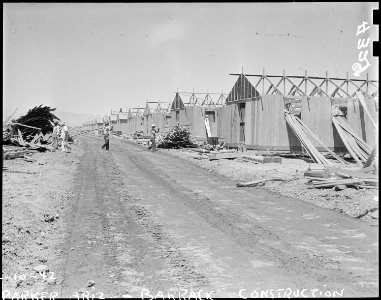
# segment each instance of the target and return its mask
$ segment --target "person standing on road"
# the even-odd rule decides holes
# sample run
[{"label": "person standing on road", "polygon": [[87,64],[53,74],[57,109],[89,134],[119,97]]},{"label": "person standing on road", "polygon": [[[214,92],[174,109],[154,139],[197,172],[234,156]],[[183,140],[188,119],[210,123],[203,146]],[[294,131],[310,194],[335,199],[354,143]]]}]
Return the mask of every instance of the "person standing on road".
[{"label": "person standing on road", "polygon": [[55,121],[54,123],[49,120],[50,123],[52,124],[53,128],[52,136],[53,140],[53,151],[56,151],[58,148],[58,143],[60,127],[58,121]]},{"label": "person standing on road", "polygon": [[61,131],[62,147],[62,151],[66,151],[65,148],[67,148],[70,152],[71,148],[68,144],[68,128],[65,122],[63,122],[62,125]]},{"label": "person standing on road", "polygon": [[103,130],[103,134],[105,143],[103,144],[102,149],[110,150],[109,149],[109,136],[111,128],[110,129],[109,123],[106,123],[104,128]]},{"label": "person standing on road", "polygon": [[156,135],[159,131],[159,129],[156,129],[155,125],[153,124],[152,123],[151,135],[150,140],[151,144],[148,148],[149,151],[152,147],[152,151],[154,152],[157,151],[156,148]]}]

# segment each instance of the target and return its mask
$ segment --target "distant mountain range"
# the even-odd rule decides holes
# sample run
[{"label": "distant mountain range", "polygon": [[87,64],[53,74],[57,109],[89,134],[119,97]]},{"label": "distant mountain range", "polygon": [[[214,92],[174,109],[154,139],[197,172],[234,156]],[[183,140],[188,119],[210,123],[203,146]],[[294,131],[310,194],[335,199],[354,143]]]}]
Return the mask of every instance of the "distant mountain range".
[{"label": "distant mountain range", "polygon": [[95,120],[98,117],[102,117],[100,116],[91,114],[81,113],[76,113],[60,111],[57,110],[53,112],[61,121],[65,121],[67,125],[72,126],[80,125],[86,122]]},{"label": "distant mountain range", "polygon": [[[103,115],[97,115],[86,113],[77,113],[61,111],[57,109],[57,110],[53,111],[52,113],[58,117],[61,121],[65,121],[69,126],[72,126],[81,125],[86,122],[95,120],[98,117],[103,117]],[[17,119],[21,116],[25,115],[28,111],[30,109],[19,109],[16,111],[11,111],[8,109],[7,111],[3,111],[3,121],[7,120],[13,113],[13,115],[9,120],[13,119]]]}]

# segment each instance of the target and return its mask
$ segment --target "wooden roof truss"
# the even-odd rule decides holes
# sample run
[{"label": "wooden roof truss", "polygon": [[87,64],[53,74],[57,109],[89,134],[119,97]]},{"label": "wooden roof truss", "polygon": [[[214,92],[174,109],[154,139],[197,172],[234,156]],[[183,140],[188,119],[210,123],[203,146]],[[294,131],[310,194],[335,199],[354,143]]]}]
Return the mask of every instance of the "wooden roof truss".
[{"label": "wooden roof truss", "polygon": [[269,95],[276,94],[284,96],[305,96],[309,97],[316,96],[327,97],[331,99],[339,97],[340,98],[356,98],[356,92],[361,91],[366,98],[376,100],[378,97],[378,81],[366,79],[352,79],[347,76],[346,78],[336,78],[328,77],[327,71],[325,77],[308,76],[306,71],[304,76],[287,76],[283,70],[283,75],[266,75],[263,71],[263,74],[230,74],[230,75],[250,77],[255,77],[256,81],[253,85],[255,89],[263,95],[265,94]]},{"label": "wooden roof truss", "polygon": [[223,106],[224,104],[224,99],[226,98],[227,94],[223,94],[223,92],[219,93],[208,93],[210,92],[203,93],[199,92],[195,93],[194,91],[192,92],[179,92],[179,94],[183,95],[189,98],[188,102],[184,103],[184,105],[189,106],[208,106],[206,107],[215,106]]}]

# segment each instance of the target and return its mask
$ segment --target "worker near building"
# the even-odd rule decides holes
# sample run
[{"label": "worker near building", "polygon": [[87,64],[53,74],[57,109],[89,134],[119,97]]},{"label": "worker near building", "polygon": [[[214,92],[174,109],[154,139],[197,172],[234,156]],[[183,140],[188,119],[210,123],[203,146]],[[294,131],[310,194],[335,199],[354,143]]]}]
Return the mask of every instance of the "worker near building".
[{"label": "worker near building", "polygon": [[109,125],[109,123],[105,123],[105,128],[104,126],[103,133],[104,141],[105,141],[102,147],[102,149],[110,150],[109,149],[109,137],[111,129]]},{"label": "worker near building", "polygon": [[156,127],[153,123],[151,127],[150,146],[148,148],[149,151],[152,147],[152,150],[153,152],[157,151],[156,148],[156,135],[159,131],[159,129],[156,129]]},{"label": "worker near building", "polygon": [[50,124],[51,123],[53,127],[52,139],[53,137],[53,151],[56,151],[58,148],[58,140],[60,132],[60,127],[58,121],[55,121],[54,123],[49,120]]},{"label": "worker near building", "polygon": [[61,147],[62,151],[66,151],[65,148],[67,148],[70,152],[71,148],[68,143],[68,127],[65,122],[63,122],[61,128]]}]

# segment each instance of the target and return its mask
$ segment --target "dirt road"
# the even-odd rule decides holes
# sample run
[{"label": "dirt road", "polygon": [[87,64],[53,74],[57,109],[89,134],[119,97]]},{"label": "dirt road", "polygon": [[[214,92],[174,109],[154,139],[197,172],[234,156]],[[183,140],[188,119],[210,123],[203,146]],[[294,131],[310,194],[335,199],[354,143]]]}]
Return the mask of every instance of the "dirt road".
[{"label": "dirt road", "polygon": [[[378,296],[378,229],[332,211],[322,209],[301,201],[284,197],[254,188],[236,188],[233,181],[209,172],[171,155],[162,150],[156,153],[148,152],[144,148],[122,140],[112,139],[110,143],[110,151],[101,150],[102,139],[93,137],[84,137],[80,140],[85,150],[76,179],[77,186],[71,213],[65,216],[68,230],[67,240],[63,242],[64,248],[56,276],[63,279],[55,289],[59,290],[60,296],[71,297],[83,287],[96,297],[119,297],[126,294],[135,297],[158,297],[171,295],[193,297],[197,294],[202,297],[249,297],[271,292],[275,296],[308,296]],[[94,280],[95,286],[88,287],[88,280]]]}]

